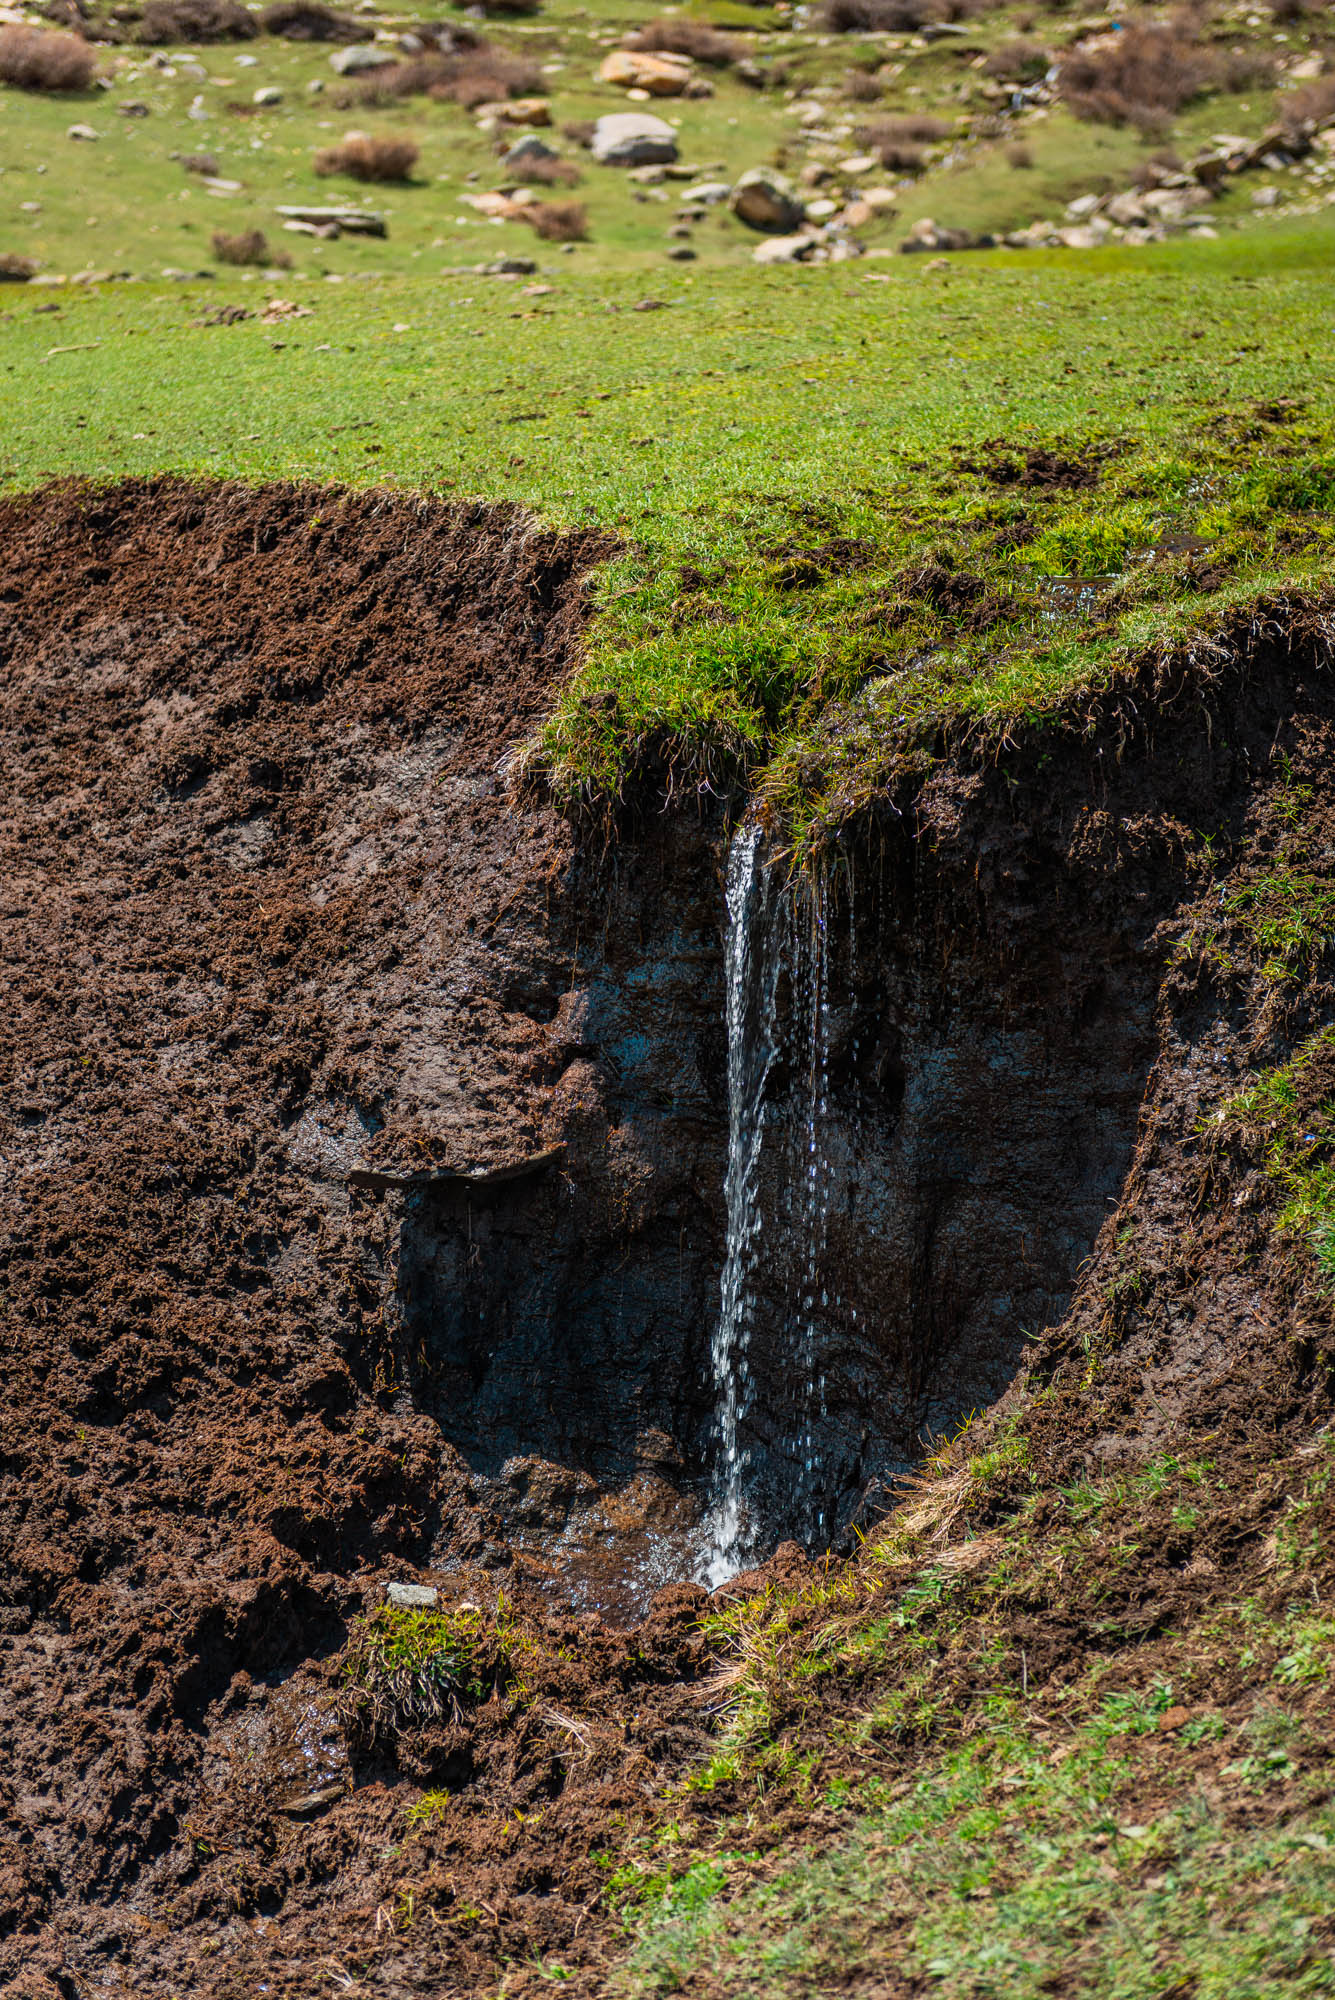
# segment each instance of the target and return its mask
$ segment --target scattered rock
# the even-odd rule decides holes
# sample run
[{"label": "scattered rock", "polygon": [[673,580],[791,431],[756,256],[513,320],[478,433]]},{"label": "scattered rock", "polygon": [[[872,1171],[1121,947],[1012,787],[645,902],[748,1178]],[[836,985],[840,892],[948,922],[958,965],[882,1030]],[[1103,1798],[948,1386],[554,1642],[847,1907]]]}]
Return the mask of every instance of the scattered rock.
[{"label": "scattered rock", "polygon": [[386,1596],[389,1604],[407,1608],[433,1608],[439,1603],[439,1591],[436,1587],[400,1582],[391,1582],[386,1585]]},{"label": "scattered rock", "polygon": [[923,217],[911,226],[907,239],[899,245],[901,252],[909,254],[921,252],[946,250],[953,251],[994,246],[996,239],[990,236],[974,237],[968,231],[946,228],[938,224],[932,218]]},{"label": "scattered rock", "polygon": [[699,204],[707,207],[726,202],[732,195],[732,184],[722,181],[700,182],[684,189],[681,199],[686,203]]},{"label": "scattered rock", "polygon": [[1279,188],[1272,186],[1266,186],[1254,191],[1251,197],[1252,205],[1258,209],[1269,208],[1278,205],[1281,197]]},{"label": "scattered rock", "polygon": [[282,218],[319,225],[332,224],[342,231],[384,238],[387,234],[386,218],[383,213],[346,207],[291,205],[280,205],[275,212]]},{"label": "scattered rock", "polygon": [[650,96],[666,97],[683,95],[692,81],[693,65],[689,57],[646,51],[615,50],[604,59],[598,70],[598,77],[603,82],[644,91]]},{"label": "scattered rock", "polygon": [[67,138],[72,141],[89,142],[97,142],[101,135],[89,125],[81,123],[74,123],[67,130]]},{"label": "scattered rock", "polygon": [[255,106],[263,108],[273,107],[279,105],[283,102],[283,93],[281,89],[275,86],[265,86],[256,90],[253,94],[252,101]]},{"label": "scattered rock", "polygon": [[270,300],[259,317],[261,324],[272,325],[285,323],[299,317],[312,316],[312,309],[290,300],[276,298]]},{"label": "scattered rock", "polygon": [[801,225],[805,215],[804,205],[786,178],[773,170],[757,167],[745,172],[734,186],[731,198],[732,211],[749,227],[789,235]]},{"label": "scattered rock", "polygon": [[480,130],[491,131],[502,125],[550,126],[551,121],[549,104],[545,98],[530,97],[515,99],[498,100],[478,105],[475,111],[476,122]]},{"label": "scattered rock", "polygon": [[331,68],[340,76],[351,75],[388,66],[393,60],[392,54],[382,47],[355,44],[334,50],[328,58]]},{"label": "scattered rock", "polygon": [[150,106],[140,101],[132,100],[123,103],[118,107],[119,115],[129,118],[142,118],[150,115]]},{"label": "scattered rock", "polygon": [[522,165],[536,161],[554,161],[560,157],[557,152],[533,133],[520,138],[505,154],[502,163],[506,170],[513,171]]},{"label": "scattered rock", "polygon": [[591,145],[593,159],[604,165],[632,167],[649,164],[674,162],[678,156],[678,144],[675,130],[663,120],[646,113],[625,112],[602,116],[595,124]]},{"label": "scattered rock", "polygon": [[666,253],[669,259],[673,261],[694,261],[698,255],[695,249],[686,244],[678,243],[671,246]]},{"label": "scattered rock", "polygon": [[752,253],[753,261],[759,264],[768,265],[811,261],[819,241],[815,235],[801,234],[790,234],[772,237],[756,246]]}]

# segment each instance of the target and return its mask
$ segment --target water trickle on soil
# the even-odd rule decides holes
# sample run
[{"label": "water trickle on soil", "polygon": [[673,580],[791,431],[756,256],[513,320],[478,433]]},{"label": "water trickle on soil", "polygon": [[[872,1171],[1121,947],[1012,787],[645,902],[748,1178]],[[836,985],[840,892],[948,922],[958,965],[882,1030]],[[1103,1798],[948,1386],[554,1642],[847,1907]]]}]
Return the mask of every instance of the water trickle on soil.
[{"label": "water trickle on soil", "polygon": [[[841,1301],[830,1293],[826,1267],[833,1172],[828,1141],[830,1012],[826,888],[822,881],[776,888],[765,866],[761,829],[750,821],[736,831],[729,850],[726,887],[725,1004],[728,1045],[729,1149],[725,1181],[727,1232],[719,1317],[711,1349],[717,1415],[714,1499],[706,1523],[704,1580],[717,1587],[755,1556],[765,1528],[748,1487],[749,1455],[742,1433],[755,1394],[748,1347],[753,1301],[750,1280],[760,1256],[763,1220],[758,1181],[770,1072],[789,1042],[805,1101],[789,1145],[781,1219],[795,1256],[786,1335],[791,1344],[791,1452],[796,1469],[783,1511],[790,1528],[811,1544],[828,1539],[829,1522],[822,1492],[820,1434],[825,1413],[824,1326]],[[785,973],[792,992],[786,1033],[779,1025],[779,988]]]},{"label": "water trickle on soil", "polygon": [[726,876],[725,1005],[728,1051],[729,1148],[725,1181],[727,1228],[720,1311],[711,1348],[717,1412],[715,1493],[706,1524],[704,1579],[714,1587],[742,1569],[754,1540],[754,1528],[745,1506],[746,1454],[741,1442],[741,1424],[751,1392],[748,1352],[751,1300],[748,1282],[757,1257],[761,1223],[756,1184],[765,1112],[765,1084],[778,1050],[776,1007],[781,958],[769,905],[775,900],[763,870],[761,827],[748,821],[737,830],[730,845]]}]

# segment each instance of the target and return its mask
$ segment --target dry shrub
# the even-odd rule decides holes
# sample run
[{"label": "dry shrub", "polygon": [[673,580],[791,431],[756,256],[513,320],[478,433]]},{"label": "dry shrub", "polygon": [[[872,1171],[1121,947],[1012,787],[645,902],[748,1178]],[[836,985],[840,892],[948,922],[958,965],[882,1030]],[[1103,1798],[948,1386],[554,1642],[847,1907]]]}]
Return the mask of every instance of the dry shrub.
[{"label": "dry shrub", "polygon": [[591,148],[595,131],[595,120],[568,120],[563,123],[560,128],[562,134],[570,143],[578,145],[587,150]]},{"label": "dry shrub", "polygon": [[569,161],[532,155],[522,159],[507,171],[509,180],[516,185],[527,186],[539,185],[572,187],[579,184],[582,177],[577,167]]},{"label": "dry shrub", "polygon": [[388,136],[352,134],[337,144],[320,150],[314,156],[314,171],[318,176],[346,175],[363,182],[402,182],[407,180],[420,155],[418,146],[412,140]]},{"label": "dry shrub", "polygon": [[915,32],[929,23],[956,22],[973,17],[985,10],[988,0],[825,0],[820,17],[820,25],[829,32],[883,32],[896,33]]},{"label": "dry shrub", "polygon": [[1295,135],[1324,127],[1335,121],[1335,73],[1317,79],[1287,94],[1279,101],[1278,112],[1286,131]]},{"label": "dry shrub", "polygon": [[545,80],[537,66],[527,58],[512,55],[494,45],[481,42],[450,53],[433,52],[396,63],[357,83],[337,100],[342,105],[380,106],[415,95],[426,95],[437,101],[452,101],[471,111],[480,104],[544,92]]},{"label": "dry shrub", "polygon": [[1090,121],[1116,125],[1133,124],[1148,135],[1163,130],[1185,105],[1213,90],[1247,88],[1274,71],[1269,57],[1244,50],[1221,52],[1192,40],[1193,23],[1187,18],[1174,25],[1157,26],[1139,25],[1126,28],[1108,45],[1088,52],[1077,49],[1062,63],[1058,90],[1076,116]]},{"label": "dry shrub", "polygon": [[35,275],[38,267],[34,261],[12,252],[0,252],[0,282],[26,282]]},{"label": "dry shrub", "polygon": [[576,200],[534,202],[527,209],[523,217],[543,241],[572,242],[589,240],[586,204]]},{"label": "dry shrub", "polygon": [[83,40],[76,35],[21,26],[6,26],[0,30],[0,82],[28,90],[67,93],[85,91],[91,84],[95,70],[95,57]]},{"label": "dry shrub", "polygon": [[1049,51],[1040,43],[1022,38],[1003,43],[988,56],[983,66],[983,73],[990,78],[1006,82],[1021,83],[1038,81],[1045,75],[1051,63]]},{"label": "dry shrub", "polygon": [[854,135],[856,143],[862,150],[875,151],[884,145],[927,144],[939,143],[951,137],[954,129],[950,123],[927,114],[904,114],[887,117],[858,127]]},{"label": "dry shrub", "polygon": [[350,44],[371,41],[374,31],[370,27],[338,13],[316,0],[277,0],[260,14],[260,23],[266,33],[294,41]]},{"label": "dry shrub", "polygon": [[286,269],[291,268],[291,258],[285,250],[272,251],[264,232],[258,229],[232,233],[219,230],[213,232],[211,241],[212,253],[216,261],[237,266],[253,266]]},{"label": "dry shrub", "polygon": [[174,155],[179,164],[186,173],[208,178],[217,178],[220,173],[220,166],[218,161],[213,155],[199,154]]},{"label": "dry shrub", "polygon": [[865,71],[853,69],[846,73],[842,90],[842,95],[846,101],[857,103],[870,103],[879,100],[882,94],[882,87],[874,75]]},{"label": "dry shrub", "polygon": [[678,18],[667,17],[653,20],[645,26],[623,37],[622,46],[627,49],[684,55],[707,65],[725,67],[738,60],[745,52],[743,47],[733,38],[701,22]]},{"label": "dry shrub", "polygon": [[1016,143],[1007,148],[1006,157],[1009,165],[1016,170],[1028,170],[1034,167],[1034,158],[1030,147],[1023,143]]},{"label": "dry shrub", "polygon": [[148,0],[134,37],[141,44],[153,46],[175,43],[205,44],[253,39],[261,32],[256,18],[236,0]]}]

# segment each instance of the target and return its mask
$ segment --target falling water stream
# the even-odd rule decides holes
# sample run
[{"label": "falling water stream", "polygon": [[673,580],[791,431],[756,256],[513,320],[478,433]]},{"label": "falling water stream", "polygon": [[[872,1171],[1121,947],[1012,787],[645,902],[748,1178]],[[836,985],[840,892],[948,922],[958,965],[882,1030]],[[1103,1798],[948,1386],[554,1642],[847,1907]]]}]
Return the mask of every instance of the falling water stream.
[{"label": "falling water stream", "polygon": [[748,820],[734,833],[727,864],[725,967],[729,1110],[729,1147],[725,1183],[727,1231],[719,1317],[711,1346],[716,1408],[715,1491],[707,1523],[703,1578],[714,1587],[742,1569],[757,1547],[759,1526],[748,1504],[748,1455],[741,1433],[754,1394],[749,1351],[754,1300],[751,1282],[761,1251],[762,1221],[758,1184],[769,1075],[781,1048],[777,1005],[780,978],[786,968],[793,988],[792,1034],[804,1036],[805,1114],[794,1137],[798,1155],[789,1161],[785,1219],[800,1257],[789,1317],[794,1379],[799,1404],[791,1447],[797,1470],[787,1512],[811,1541],[825,1539],[827,1525],[821,1493],[819,1427],[825,1408],[822,1330],[833,1304],[823,1277],[832,1180],[827,1138],[829,1013],[825,891],[822,884],[777,887],[764,864],[762,829]]},{"label": "falling water stream", "polygon": [[727,1230],[720,1310],[711,1349],[717,1408],[715,1497],[708,1517],[704,1576],[713,1587],[742,1568],[754,1532],[745,1508],[746,1457],[739,1434],[751,1391],[748,1351],[752,1299],[749,1281],[756,1261],[761,1223],[756,1184],[765,1111],[765,1085],[777,1051],[776,1002],[781,959],[770,918],[771,891],[761,861],[762,835],[759,825],[746,821],[735,833],[729,851],[726,882],[725,1001],[728,1050],[729,1145],[725,1184]]}]

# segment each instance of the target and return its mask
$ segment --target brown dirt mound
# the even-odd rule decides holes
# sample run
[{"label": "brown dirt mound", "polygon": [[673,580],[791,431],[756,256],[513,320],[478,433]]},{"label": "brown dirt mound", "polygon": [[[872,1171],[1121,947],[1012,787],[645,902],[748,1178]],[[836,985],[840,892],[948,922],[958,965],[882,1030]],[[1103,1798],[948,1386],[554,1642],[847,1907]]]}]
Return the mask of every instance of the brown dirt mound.
[{"label": "brown dirt mound", "polygon": [[[233,1991],[265,1910],[309,1911],[296,1959],[332,1949],[325,1884],[401,1838],[405,1781],[391,1768],[307,1824],[241,1784],[250,1752],[281,1737],[281,1704],[327,1683],[351,1616],[435,1548],[498,1563],[464,1463],[394,1385],[383,1320],[387,1240],[374,1202],[348,1192],[350,1167],[444,1156],[480,1172],[541,1148],[534,1092],[547,1063],[542,1027],[495,986],[515,926],[539,936],[569,838],[552,814],[507,803],[496,762],[543,708],[581,633],[588,568],[608,552],[604,538],[535,533],[520,515],[291,486],[258,492],[161,480],[99,493],[72,486],[0,505],[5,1006],[0,1034],[0,1285],[4,1292],[0,1628],[7,1696],[0,1722],[0,1985],[45,1996],[85,1990],[113,1967],[139,1991]],[[671,1720],[696,1642],[670,1603],[636,1640],[531,1613],[533,1703],[580,1710],[595,1746],[537,1711],[480,1713],[467,1757],[478,1787],[527,1810],[575,1784],[616,1812],[695,1731]],[[484,1896],[498,1908],[533,1871],[491,1844]],[[551,1864],[553,1895],[589,1898],[588,1873]],[[393,1869],[367,1887],[347,1948],[392,1888]],[[418,1785],[449,1756],[429,1741],[417,1744]],[[496,1604],[494,1572],[471,1586]]]}]

